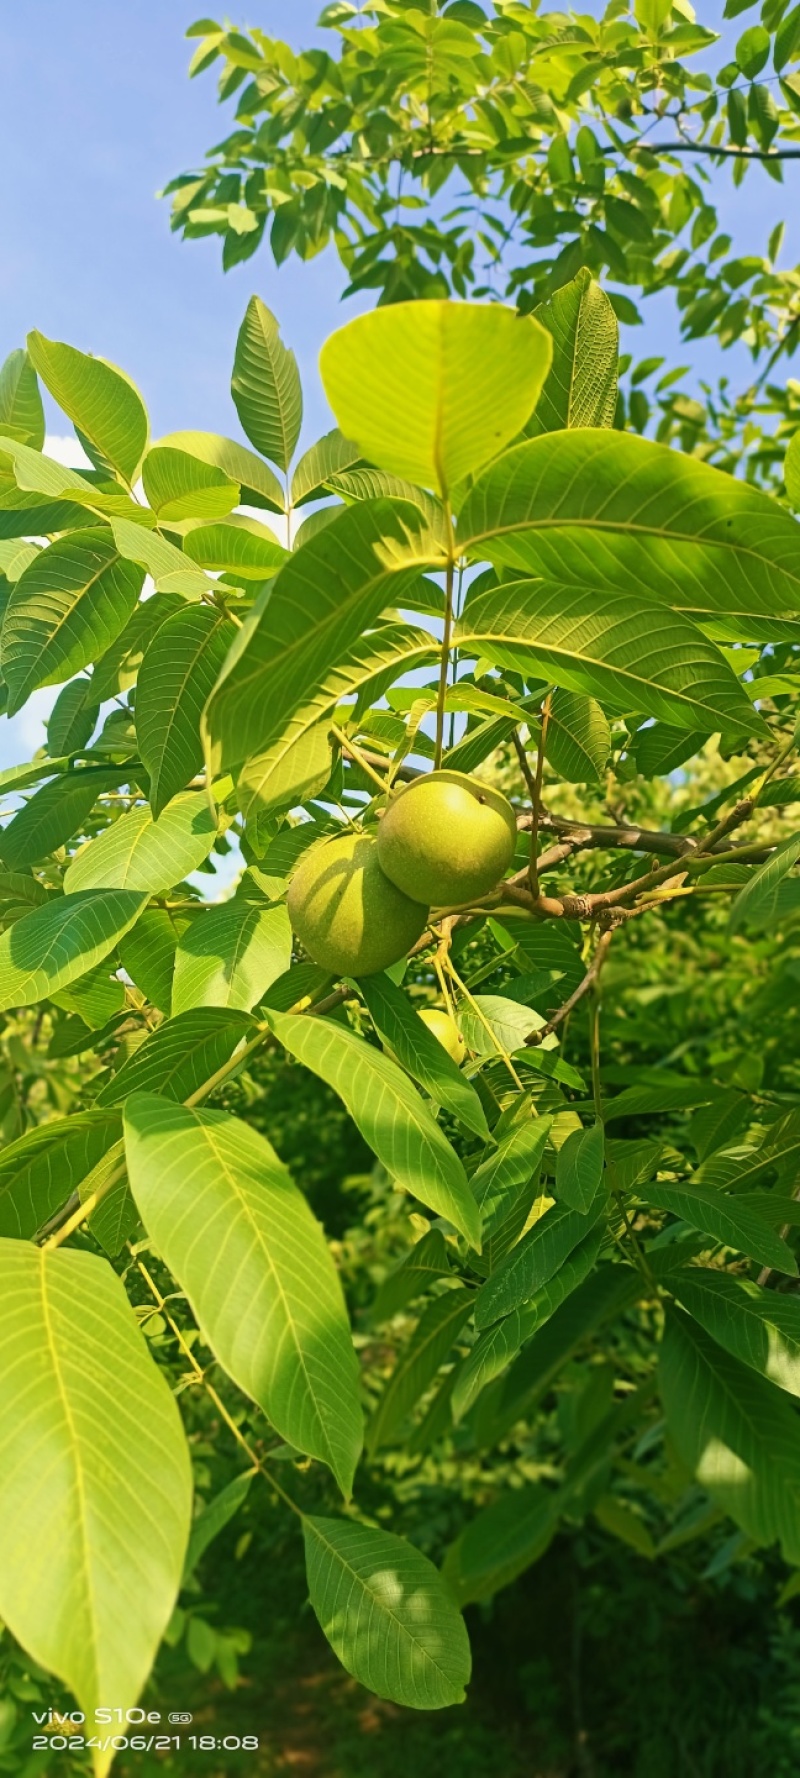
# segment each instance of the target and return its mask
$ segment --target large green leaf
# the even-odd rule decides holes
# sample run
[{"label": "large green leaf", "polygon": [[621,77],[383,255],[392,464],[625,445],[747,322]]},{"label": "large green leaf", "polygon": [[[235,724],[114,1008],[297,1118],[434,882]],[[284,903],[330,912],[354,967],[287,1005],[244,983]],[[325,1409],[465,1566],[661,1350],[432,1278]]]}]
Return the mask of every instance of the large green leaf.
[{"label": "large green leaf", "polygon": [[85,1110],[36,1126],[0,1153],[0,1235],[26,1240],[31,1238],[66,1200],[119,1135],[119,1118],[116,1112]]},{"label": "large green leaf", "polygon": [[110,953],[119,938],[133,925],[146,903],[146,895],[122,890],[91,890],[81,894],[58,897],[21,918],[0,935],[0,1010],[33,1004],[85,974]]},{"label": "large green leaf", "polygon": [[371,1453],[391,1441],[403,1425],[411,1409],[429,1386],[472,1312],[475,1301],[474,1291],[466,1287],[445,1291],[431,1302],[423,1313],[412,1338],[405,1345],[383,1390],[367,1429],[367,1447]]},{"label": "large green leaf", "polygon": [[800,509],[800,439],[793,437],[790,441],[785,460],[784,467],[785,480],[787,493],[792,504],[796,509]]},{"label": "large green leaf", "polygon": [[530,1300],[536,1291],[548,1282],[599,1219],[599,1210],[587,1215],[557,1202],[541,1215],[518,1243],[507,1254],[482,1287],[478,1295],[475,1312],[476,1326],[482,1329]]},{"label": "large green leaf", "polygon": [[43,859],[81,830],[99,795],[120,782],[120,770],[97,767],[83,767],[60,774],[36,791],[0,833],[0,855],[4,864],[14,871]]},{"label": "large green leaf", "polygon": [[185,1100],[227,1063],[241,1040],[253,1032],[252,1022],[247,1014],[229,1008],[203,1007],[167,1020],[153,1031],[113,1075],[96,1097],[97,1106],[113,1106],[123,1103],[131,1094],[157,1092],[163,1097],[179,1101]]},{"label": "large green leaf", "polygon": [[648,1204],[671,1212],[720,1243],[745,1253],[759,1264],[772,1267],[785,1274],[797,1275],[797,1263],[787,1243],[768,1226],[758,1214],[712,1186],[687,1179],[678,1183],[651,1180],[637,1188],[639,1194]]},{"label": "large green leaf", "polygon": [[571,1131],[559,1149],[556,1163],[555,1190],[557,1198],[569,1207],[583,1214],[588,1213],[602,1185],[604,1172],[605,1136],[602,1124],[597,1123],[589,1127]]},{"label": "large green leaf", "polygon": [[285,905],[267,907],[235,901],[224,902],[197,916],[180,939],[176,954],[172,1007],[174,1015],[198,1006],[223,1006],[249,1012],[272,983],[288,968],[291,954],[291,929]]},{"label": "large green leaf", "polygon": [[775,1387],[721,1348],[705,1331],[681,1311],[668,1316],[660,1363],[660,1388],[669,1430],[681,1455],[703,1487],[758,1544],[780,1543],[786,1560],[796,1565],[800,1560],[800,1424],[795,1409]]},{"label": "large green leaf", "polygon": [[208,571],[223,571],[246,582],[250,580],[262,581],[273,575],[286,559],[288,553],[267,526],[246,515],[236,513],[217,523],[201,525],[188,531],[183,542],[184,552],[195,562]]},{"label": "large green leaf", "polygon": [[217,829],[205,792],[183,792],[170,800],[157,822],[149,805],[140,805],[129,810],[77,853],[63,879],[67,895],[90,889],[124,889],[145,891],[149,894],[161,894],[190,874],[207,858],[217,836]]},{"label": "large green leaf", "polygon": [[717,1343],[774,1383],[796,1396],[800,1396],[800,1304],[796,1297],[762,1288],[753,1281],[714,1270],[692,1267],[685,1275],[680,1273],[671,1286],[682,1306],[701,1324]]},{"label": "large green leaf", "polygon": [[692,613],[740,620],[736,635],[752,621],[766,638],[765,619],[800,611],[800,558],[797,522],[771,498],[750,485],[691,457],[627,433],[588,429],[549,434],[513,449],[486,471],[468,497],[460,517],[459,535],[469,555],[557,584],[582,584],[608,596],[622,591]]},{"label": "large green leaf", "polygon": [[270,746],[246,759],[238,779],[239,804],[246,817],[302,800],[321,769],[324,737],[329,733],[326,719],[342,700],[358,693],[378,699],[395,678],[437,659],[441,649],[428,632],[399,623],[383,624],[356,641],[340,663],[323,675],[309,701],[300,703]]},{"label": "large green leaf", "polygon": [[65,681],[105,652],[126,624],[138,600],[144,577],[140,566],[122,559],[108,530],[75,531],[44,548],[15,583],[5,610],[2,631],[2,670],[9,687],[9,715],[22,708],[31,692],[40,686]]},{"label": "large green leaf", "polygon": [[172,616],[155,633],[143,659],[137,684],[136,728],[141,757],[150,775],[150,802],[157,817],[173,795],[185,787],[203,764],[200,722],[203,708],[215,683],[236,632],[234,624],[218,609],[203,605],[183,609]]},{"label": "large green leaf", "polygon": [[[178,1412],[168,1384],[151,1359],[119,1279],[105,1260],[76,1249],[44,1252],[22,1241],[0,1242],[0,1337],[15,1360],[0,1373],[0,1615],[31,1658],[67,1685],[88,1718],[87,1733],[94,1731],[94,1711],[111,1700],[123,1713],[137,1702],[176,1601],[191,1519],[191,1466]],[[103,1743],[93,1754],[95,1778],[105,1778],[114,1756]]]},{"label": "large green leaf", "polygon": [[484,656],[499,665],[549,678],[574,691],[588,693],[619,711],[641,711],[676,727],[764,735],[765,725],[721,651],[681,611],[671,610],[626,591],[603,590],[602,598],[591,584],[567,585],[562,580],[505,582],[469,601],[456,635],[461,651]]},{"label": "large green leaf", "polygon": [[301,383],[294,353],[283,344],[277,320],[259,297],[253,296],[249,302],[237,339],[231,387],[232,395],[243,430],[258,451],[285,472],[289,467],[301,429],[303,409]]},{"label": "large green leaf", "polygon": [[548,330],[553,340],[553,359],[534,413],[524,430],[530,438],[569,427],[612,427],[615,415],[617,398],[618,326],[612,303],[585,267],[535,311],[535,319]]},{"label": "large green leaf", "polygon": [[27,346],[33,365],[60,406],[83,436],[112,468],[120,473],[128,484],[133,483],[147,445],[148,431],[147,413],[140,395],[126,374],[104,360],[83,353],[65,344],[49,340],[42,333],[34,332],[28,335]]},{"label": "large green leaf", "polygon": [[324,388],[342,431],[356,442],[364,456],[378,467],[441,493],[451,492],[468,474],[477,471],[520,432],[537,402],[552,356],[552,338],[538,323],[501,306],[425,300],[405,302],[361,315],[327,339],[319,359]]},{"label": "large green leaf", "polygon": [[240,502],[240,487],[221,470],[173,446],[156,445],[148,451],[142,465],[142,478],[145,494],[151,507],[157,514],[160,522],[177,521],[189,518],[216,519],[226,517]]},{"label": "large green leaf", "polygon": [[47,721],[47,749],[53,755],[76,753],[87,745],[97,724],[99,709],[97,703],[92,702],[92,681],[82,676],[67,682],[57,697]]},{"label": "large green leaf", "polygon": [[348,509],[289,559],[241,629],[206,709],[205,720],[211,744],[226,766],[235,765],[279,740],[300,711],[315,703],[331,670],[346,657],[387,604],[402,606],[404,592],[414,585],[421,566],[437,562],[439,550],[427,535],[420,510],[406,503],[378,500]]},{"label": "large green leaf", "polygon": [[490,1139],[485,1113],[474,1087],[411,1005],[405,995],[385,973],[360,980],[359,988],[380,1036],[401,1063],[426,1090],[435,1102],[446,1109],[476,1135],[486,1142]]},{"label": "large green leaf", "polygon": [[43,448],[45,437],[45,421],[43,405],[34,368],[27,352],[18,348],[11,352],[0,367],[0,434],[8,435],[38,450]]},{"label": "large green leaf", "polygon": [[470,1192],[463,1166],[420,1095],[397,1064],[342,1026],[323,1018],[268,1012],[269,1022],[279,1039],[297,1059],[335,1089],[366,1140],[393,1179],[408,1192],[446,1218],[478,1248],[480,1244],[480,1213]]},{"label": "large green leaf", "polygon": [[436,1709],[462,1702],[472,1669],[466,1629],[448,1587],[431,1562],[404,1539],[353,1521],[305,1516],[303,1523],[309,1595],[319,1623],[345,1669],[373,1693],[409,1708]]},{"label": "large green leaf", "polygon": [[242,503],[283,514],[285,502],[281,485],[274,473],[261,458],[237,442],[216,434],[196,431],[178,431],[165,436],[158,441],[160,446],[176,448],[220,470],[232,481],[240,485]]},{"label": "large green leaf", "polygon": [[142,1219],[166,1262],[187,1295],[204,1337],[230,1375],[260,1406],[279,1435],[304,1452],[327,1463],[348,1496],[362,1445],[359,1375],[341,1287],[321,1229],[289,1173],[264,1137],[226,1112],[193,1110],[145,1093],[128,1100],[125,1110],[126,1152],[130,1182]]}]

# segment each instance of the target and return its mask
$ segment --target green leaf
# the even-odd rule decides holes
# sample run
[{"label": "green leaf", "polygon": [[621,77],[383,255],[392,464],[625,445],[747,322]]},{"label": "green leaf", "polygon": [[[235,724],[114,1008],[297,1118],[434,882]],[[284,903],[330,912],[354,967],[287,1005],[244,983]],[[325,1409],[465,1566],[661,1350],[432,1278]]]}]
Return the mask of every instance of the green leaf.
[{"label": "green leaf", "polygon": [[800,509],[800,435],[794,435],[790,441],[784,462],[784,472],[786,488],[789,499],[796,509]]},{"label": "green leaf", "polygon": [[119,942],[119,955],[122,966],[135,984],[160,1012],[169,1013],[171,1005],[176,947],[181,934],[190,923],[186,913],[176,913],[164,908],[147,907],[136,924]]},{"label": "green leaf", "polygon": [[[191,1466],[179,1415],[169,1386],[150,1358],[119,1279],[105,1260],[77,1249],[46,1252],[17,1240],[0,1243],[0,1329],[3,1344],[15,1354],[0,1377],[0,1442],[5,1456],[0,1473],[0,1614],[29,1657],[68,1686],[92,1726],[95,1709],[112,1699],[123,1713],[137,1702],[177,1597],[191,1517]],[[105,1778],[114,1756],[110,1747],[95,1754],[95,1778]]]},{"label": "green leaf", "polygon": [[472,1668],[466,1628],[445,1582],[430,1561],[404,1539],[351,1521],[306,1516],[303,1521],[309,1594],[318,1622],[345,1669],[376,1695],[412,1709],[440,1709],[463,1701]]},{"label": "green leaf", "polygon": [[555,1275],[527,1303],[485,1330],[479,1337],[461,1367],[453,1390],[452,1411],[456,1421],[466,1413],[482,1389],[503,1371],[525,1342],[581,1284],[593,1268],[606,1231],[601,1226],[591,1231],[564,1261]]},{"label": "green leaf", "polygon": [[720,1243],[745,1253],[760,1265],[768,1266],[788,1275],[796,1276],[798,1269],[794,1256],[785,1241],[768,1227],[759,1215],[713,1187],[688,1180],[676,1184],[650,1180],[638,1188],[639,1194],[647,1204],[671,1212]]},{"label": "green leaf", "polygon": [[371,1454],[394,1439],[411,1410],[433,1380],[471,1314],[475,1303],[475,1293],[471,1288],[462,1287],[444,1291],[424,1311],[412,1337],[401,1352],[389,1379],[380,1396],[367,1429],[367,1449]]},{"label": "green leaf", "polygon": [[147,446],[148,432],[147,413],[139,393],[126,374],[104,360],[83,353],[65,344],[49,340],[42,333],[34,332],[28,335],[27,347],[32,363],[58,404],[104,460],[130,485],[134,481]]},{"label": "green leaf", "polygon": [[254,1031],[249,1015],[227,1008],[206,1007],[184,1013],[158,1026],[112,1076],[98,1094],[95,1103],[99,1106],[121,1105],[130,1094],[158,1092],[162,1097],[183,1102],[226,1064],[241,1041]]},{"label": "green leaf", "polygon": [[191,518],[215,519],[224,518],[240,503],[240,487],[219,469],[172,446],[157,445],[149,449],[142,465],[142,479],[146,498],[161,522]]},{"label": "green leaf", "polygon": [[333,429],[316,442],[302,457],[295,468],[291,485],[291,500],[294,508],[312,500],[322,498],[327,491],[331,478],[356,467],[362,461],[357,447],[337,429]]},{"label": "green leaf", "polygon": [[[497,1057],[499,1044],[509,1053],[524,1048],[527,1035],[541,1028],[545,1021],[534,1009],[502,995],[475,994],[472,998],[473,1004],[465,1003],[460,1012],[462,1029],[467,1045],[477,1055],[484,1057]],[[555,1047],[555,1043],[546,1041],[548,1047]],[[491,1029],[487,1032],[485,1020]]]},{"label": "green leaf", "polygon": [[743,33],[736,44],[735,55],[738,66],[747,79],[753,80],[765,66],[769,56],[771,41],[769,33],[761,24],[749,28]]},{"label": "green leaf", "polygon": [[589,1212],[602,1185],[605,1153],[605,1137],[602,1123],[589,1128],[571,1131],[557,1153],[555,1184],[556,1197],[569,1207],[584,1215]]},{"label": "green leaf", "polygon": [[485,1142],[491,1139],[482,1105],[474,1088],[462,1073],[458,1066],[414,1010],[404,993],[384,974],[361,979],[358,986],[382,1041],[390,1047],[397,1059],[427,1091],[435,1103],[443,1107]]},{"label": "green leaf", "polygon": [[421,566],[437,562],[438,551],[425,532],[421,512],[407,503],[380,501],[362,503],[346,511],[289,559],[241,629],[206,709],[205,720],[210,742],[225,766],[233,766],[277,742],[300,712],[316,702],[332,669],[345,660],[386,605],[402,606],[404,592],[415,584]]},{"label": "green leaf", "polygon": [[117,1113],[89,1110],[40,1124],[3,1149],[0,1155],[0,1236],[29,1241],[67,1199],[119,1135],[119,1119]]},{"label": "green leaf", "polygon": [[4,864],[14,871],[45,858],[81,830],[99,795],[117,784],[120,778],[119,770],[96,767],[84,767],[68,771],[49,781],[36,792],[3,829],[0,835],[0,855]]},{"label": "green leaf", "polygon": [[147,647],[160,626],[171,616],[186,608],[183,598],[177,594],[155,593],[138,604],[129,620],[112,645],[94,665],[91,681],[91,696],[98,705],[115,697],[135,683]]},{"label": "green leaf", "polygon": [[602,781],[611,748],[611,738],[609,724],[600,704],[594,699],[577,695],[571,691],[559,689],[551,696],[545,743],[545,756],[558,775],[569,782],[593,784]]},{"label": "green leaf", "polygon": [[245,581],[251,580],[262,581],[276,572],[287,558],[287,552],[267,526],[243,514],[233,514],[222,522],[201,525],[188,531],[183,542],[184,551],[193,561],[206,570],[217,572],[224,571]]},{"label": "green leaf", "polygon": [[598,591],[589,586],[530,580],[504,583],[469,600],[455,637],[463,652],[488,657],[494,664],[556,680],[568,689],[597,697],[619,711],[640,711],[681,729],[725,730],[763,736],[765,726],[720,650],[680,611],[671,611],[626,592]]},{"label": "green leaf", "polygon": [[190,1579],[207,1548],[234,1517],[246,1500],[254,1477],[254,1471],[246,1471],[238,1475],[215,1495],[193,1521],[182,1577],[183,1586]]},{"label": "green leaf", "polygon": [[389,1274],[379,1288],[371,1312],[371,1319],[378,1324],[393,1317],[418,1295],[427,1290],[436,1279],[448,1275],[450,1271],[447,1245],[442,1230],[433,1226],[411,1249],[399,1267]]},{"label": "green leaf", "polygon": [[257,295],[250,299],[237,339],[231,390],[241,425],[255,449],[285,472],[293,455],[301,429],[303,408],[300,378],[294,353],[282,343],[278,321]]},{"label": "green leaf", "polygon": [[130,809],[78,852],[67,870],[64,880],[65,892],[70,896],[81,890],[102,889],[142,890],[150,894],[162,894],[191,873],[207,858],[217,836],[217,829],[205,792],[185,792],[173,798],[157,822],[148,804]]},{"label": "green leaf", "polygon": [[324,388],[342,431],[354,440],[371,464],[445,495],[499,452],[521,431],[537,402],[552,357],[552,341],[544,327],[501,306],[425,300],[383,307],[354,319],[327,340],[319,358]]},{"label": "green leaf", "polygon": [[551,1543],[558,1525],[559,1503],[556,1493],[535,1482],[506,1495],[475,1517],[448,1551],[443,1571],[461,1605],[487,1598],[508,1585],[543,1555]]},{"label": "green leaf", "polygon": [[[396,678],[439,658],[440,648],[429,632],[399,623],[383,624],[356,641],[340,663],[323,675],[307,703],[300,702],[279,736],[264,750],[245,760],[238,778],[239,805],[246,817],[303,801],[310,792],[307,788],[322,770],[323,740],[329,732],[329,717],[341,701],[357,693],[377,699]],[[330,767],[330,750],[326,739],[327,756]]]},{"label": "green leaf", "polygon": [[112,518],[110,522],[114,540],[120,555],[127,561],[136,563],[150,575],[157,590],[164,595],[177,595],[185,599],[197,600],[212,593],[213,584],[205,573],[191,564],[187,557],[165,537],[125,518]]},{"label": "green leaf", "polygon": [[6,434],[39,451],[43,449],[45,438],[45,420],[43,406],[35,371],[28,353],[20,348],[11,352],[0,367],[0,434]]},{"label": "green leaf", "polygon": [[125,1104],[125,1133],[129,1180],[142,1218],[164,1259],[186,1293],[205,1340],[237,1384],[260,1406],[282,1439],[329,1465],[345,1495],[349,1495],[362,1444],[359,1374],[340,1283],[320,1227],[290,1175],[264,1137],[226,1112],[193,1110],[152,1095],[137,1095]]},{"label": "green leaf", "polygon": [[9,715],[21,709],[31,692],[39,687],[67,680],[105,652],[126,624],[138,600],[144,577],[140,567],[122,559],[108,530],[81,530],[56,540],[41,551],[15,584],[5,609],[2,632],[3,675],[9,686]]},{"label": "green leaf", "polygon": [[269,1012],[268,1020],[279,1040],[301,1063],[329,1084],[343,1101],[362,1135],[396,1183],[453,1224],[476,1248],[480,1248],[480,1215],[470,1192],[463,1166],[419,1094],[397,1064],[343,1027],[327,1019]]},{"label": "green leaf", "polygon": [[600,1208],[589,1218],[565,1205],[556,1203],[541,1215],[519,1242],[505,1257],[479,1291],[475,1311],[476,1327],[483,1328],[530,1300],[536,1291],[547,1283],[599,1219]]},{"label": "green leaf", "polygon": [[661,1396],[671,1437],[700,1484],[758,1544],[780,1543],[785,1559],[796,1565],[800,1559],[800,1429],[796,1413],[783,1394],[723,1350],[687,1314],[669,1313],[661,1354],[659,1374]]},{"label": "green leaf", "polygon": [[220,470],[231,481],[240,485],[242,503],[282,514],[285,508],[284,494],[277,477],[259,457],[237,442],[212,433],[192,431],[179,431],[167,435],[159,440],[159,446],[175,448]]},{"label": "green leaf", "polygon": [[526,1221],[537,1189],[541,1164],[552,1121],[550,1117],[534,1117],[530,1114],[505,1136],[471,1176],[470,1187],[481,1214],[484,1237],[484,1256],[490,1270],[496,1266],[521,1233]]},{"label": "green leaf", "polygon": [[144,655],[137,684],[136,707],[136,729],[141,757],[150,777],[150,802],[157,818],[173,796],[187,785],[203,765],[203,752],[199,726],[203,710],[237,631],[229,618],[219,610],[205,605],[182,609],[159,626]]},{"label": "green leaf", "polygon": [[68,682],[57,697],[47,722],[47,749],[53,755],[77,752],[89,742],[97,723],[99,706],[91,701],[93,688],[91,679],[81,677]]},{"label": "green leaf", "polygon": [[293,740],[287,734],[269,750],[245,761],[237,777],[237,795],[240,809],[247,821],[257,821],[259,817],[295,807],[318,795],[325,787],[331,775],[333,742],[329,719],[324,719],[312,727],[303,727]]},{"label": "green leaf", "polygon": [[34,1004],[86,973],[110,953],[121,936],[128,931],[144,908],[147,896],[128,891],[94,890],[77,895],[61,896],[26,915],[0,934],[0,1010]]},{"label": "green leaf", "polygon": [[693,1266],[688,1274],[676,1276],[672,1288],[680,1303],[718,1344],[768,1379],[795,1396],[800,1396],[800,1304],[796,1297],[761,1288],[751,1280]]},{"label": "green leaf", "polygon": [[554,433],[515,448],[487,469],[466,500],[459,522],[461,545],[474,557],[556,585],[592,587],[604,597],[623,593],[697,615],[711,613],[720,620],[738,619],[732,633],[769,639],[769,617],[792,614],[800,608],[800,569],[796,521],[768,495],[696,458],[626,433],[587,429]]},{"label": "green leaf", "polygon": [[288,968],[291,954],[291,931],[286,906],[262,907],[229,900],[199,914],[180,938],[176,954],[172,1007],[173,1015],[201,1006],[221,1006],[248,1011],[259,1001],[269,986]]},{"label": "green leaf", "polygon": [[553,337],[553,359],[536,408],[524,431],[530,437],[570,427],[612,427],[615,415],[617,396],[618,331],[616,314],[607,296],[584,267],[577,276],[534,311],[534,317]]},{"label": "green leaf", "polygon": [[564,1366],[597,1331],[634,1304],[642,1294],[642,1277],[630,1266],[604,1264],[592,1271],[534,1334],[513,1363],[507,1376],[499,1381],[496,1392],[490,1390],[472,1418],[476,1441],[482,1448],[503,1438],[516,1422],[533,1410],[543,1392],[549,1388]]},{"label": "green leaf", "polygon": [[781,884],[800,857],[800,834],[795,834],[779,843],[770,857],[753,871],[744,887],[732,903],[728,929],[734,934],[747,924],[762,928],[772,926],[779,920],[778,891]]}]

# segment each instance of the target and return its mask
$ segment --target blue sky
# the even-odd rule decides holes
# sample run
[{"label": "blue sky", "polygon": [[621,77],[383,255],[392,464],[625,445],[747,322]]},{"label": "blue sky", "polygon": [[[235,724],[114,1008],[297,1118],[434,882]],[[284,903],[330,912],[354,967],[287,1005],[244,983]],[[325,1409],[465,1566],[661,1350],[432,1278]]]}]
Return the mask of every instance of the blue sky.
[{"label": "blue sky", "polygon": [[[248,298],[255,289],[276,312],[300,360],[307,396],[306,444],[331,424],[315,369],[320,343],[354,308],[338,301],[344,275],[333,253],[276,270],[267,250],[227,275],[222,272],[217,238],[184,244],[169,231],[168,206],[154,195],[173,174],[199,163],[205,150],[229,128],[230,108],[218,108],[213,73],[188,82],[185,30],[201,10],[197,0],[72,0],[28,0],[28,5],[4,6],[1,35],[4,80],[0,130],[3,150],[2,251],[0,258],[0,356],[22,342],[30,327],[115,360],[135,378],[150,408],[154,436],[182,427],[240,434],[228,387],[236,333]],[[719,174],[721,220],[741,250],[760,251],[779,216],[798,213],[799,171],[789,163],[783,189],[754,167],[739,193]],[[749,360],[741,350],[722,355],[710,342],[682,347],[668,297],[646,306],[647,326],[626,332],[636,355],[659,352],[712,377],[722,367],[738,382],[747,380]],[[248,13],[233,7],[236,23],[252,20],[299,46],[313,34],[319,0],[250,0]],[[9,763],[40,739],[33,709],[12,723],[0,722],[0,763]],[[708,0],[699,9],[703,23],[718,24],[723,0]],[[48,417],[54,433],[69,429],[52,406]],[[731,47],[747,18],[724,26]]]}]

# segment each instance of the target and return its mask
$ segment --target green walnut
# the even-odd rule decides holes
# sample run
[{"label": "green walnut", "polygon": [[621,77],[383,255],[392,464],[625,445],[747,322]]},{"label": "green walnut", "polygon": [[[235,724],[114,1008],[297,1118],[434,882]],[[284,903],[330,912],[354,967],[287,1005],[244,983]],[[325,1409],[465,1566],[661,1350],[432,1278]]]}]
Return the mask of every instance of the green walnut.
[{"label": "green walnut", "polygon": [[429,910],[402,893],[381,871],[375,840],[355,832],[316,845],[305,855],[290,881],[288,907],[293,930],[315,962],[335,975],[361,976],[379,972],[403,958],[425,929]]},{"label": "green walnut", "polygon": [[380,867],[395,886],[407,896],[429,907],[459,906],[481,898],[502,879],[514,855],[517,833],[514,811],[505,797],[479,780],[459,772],[445,770],[432,772],[405,786],[388,807],[380,824],[377,844]]},{"label": "green walnut", "polygon": [[465,1040],[452,1016],[447,1012],[438,1008],[425,1008],[418,1013],[420,1018],[455,1062],[459,1065],[464,1061],[467,1052]]}]

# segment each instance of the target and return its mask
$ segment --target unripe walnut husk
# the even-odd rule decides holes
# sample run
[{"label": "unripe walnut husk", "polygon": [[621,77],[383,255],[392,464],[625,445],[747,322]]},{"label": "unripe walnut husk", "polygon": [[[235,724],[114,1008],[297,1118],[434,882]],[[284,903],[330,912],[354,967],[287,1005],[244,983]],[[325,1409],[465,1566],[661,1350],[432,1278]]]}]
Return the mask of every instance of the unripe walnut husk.
[{"label": "unripe walnut husk", "polygon": [[353,832],[314,845],[301,861],[289,882],[288,908],[293,930],[315,962],[335,975],[361,976],[377,973],[403,958],[425,930],[429,910],[406,896],[382,873],[375,841],[366,835]]},{"label": "unripe walnut husk", "polygon": [[377,842],[380,867],[400,891],[428,907],[455,907],[479,900],[502,879],[514,855],[517,833],[514,811],[505,796],[473,777],[446,769],[425,774],[404,787],[389,805],[381,820]]}]

